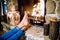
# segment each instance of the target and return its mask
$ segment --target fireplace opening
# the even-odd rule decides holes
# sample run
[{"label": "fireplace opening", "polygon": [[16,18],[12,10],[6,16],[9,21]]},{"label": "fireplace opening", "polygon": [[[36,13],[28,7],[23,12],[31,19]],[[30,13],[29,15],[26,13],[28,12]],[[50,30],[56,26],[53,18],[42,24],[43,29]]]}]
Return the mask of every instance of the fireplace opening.
[{"label": "fireplace opening", "polygon": [[21,21],[24,15],[24,11],[28,11],[27,12],[31,18],[32,21],[33,19],[33,23],[39,23],[44,22],[44,18],[45,8],[45,0],[18,0],[18,9],[21,15]]}]

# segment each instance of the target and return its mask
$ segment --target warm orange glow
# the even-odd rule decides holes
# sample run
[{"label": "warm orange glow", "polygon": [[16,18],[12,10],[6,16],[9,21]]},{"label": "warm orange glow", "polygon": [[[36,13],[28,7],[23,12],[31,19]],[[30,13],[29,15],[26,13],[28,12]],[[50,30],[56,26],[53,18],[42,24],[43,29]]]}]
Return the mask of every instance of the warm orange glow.
[{"label": "warm orange glow", "polygon": [[32,16],[38,16],[36,17],[44,16],[44,0],[40,0],[40,2],[39,2],[33,6]]}]

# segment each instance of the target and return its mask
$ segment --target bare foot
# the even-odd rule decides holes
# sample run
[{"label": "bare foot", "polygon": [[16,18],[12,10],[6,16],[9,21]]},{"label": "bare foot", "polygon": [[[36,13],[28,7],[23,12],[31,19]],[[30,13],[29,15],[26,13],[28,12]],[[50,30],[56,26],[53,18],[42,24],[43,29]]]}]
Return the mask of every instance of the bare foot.
[{"label": "bare foot", "polygon": [[[30,22],[27,14],[26,11],[24,12],[25,14],[22,20],[17,26],[20,28],[23,28],[21,27],[25,28],[26,29],[29,24],[29,22]],[[26,27],[24,27],[24,26],[25,26]]]}]

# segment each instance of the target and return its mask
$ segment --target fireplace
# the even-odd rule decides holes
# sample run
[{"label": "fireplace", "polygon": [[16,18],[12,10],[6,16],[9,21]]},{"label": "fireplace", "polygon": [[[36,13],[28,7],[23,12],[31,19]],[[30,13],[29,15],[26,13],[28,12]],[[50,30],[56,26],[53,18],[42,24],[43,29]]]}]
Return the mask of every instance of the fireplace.
[{"label": "fireplace", "polygon": [[[24,13],[22,12],[27,11],[28,14],[31,20],[31,23],[39,23],[43,22],[43,24],[45,20],[44,20],[45,8],[45,0],[24,0],[26,1],[22,0],[18,0],[18,7],[21,15],[23,18]],[[22,18],[21,17],[21,19],[22,19]]]},{"label": "fireplace", "polygon": [[7,2],[7,11],[9,12],[11,9],[11,5],[12,3],[15,7],[15,10],[18,10],[20,15],[20,21],[21,21],[24,15],[24,11],[26,11],[27,12],[29,17],[31,21],[29,22],[39,24],[40,23],[44,23],[45,22],[44,18],[45,20],[44,16],[45,18],[45,0],[6,0]]}]

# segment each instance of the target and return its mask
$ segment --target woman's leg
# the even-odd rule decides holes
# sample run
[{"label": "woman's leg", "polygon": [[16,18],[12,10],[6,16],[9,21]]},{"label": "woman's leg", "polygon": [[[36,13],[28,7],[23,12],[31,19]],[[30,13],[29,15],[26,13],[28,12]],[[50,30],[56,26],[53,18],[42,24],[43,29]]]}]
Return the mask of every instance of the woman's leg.
[{"label": "woman's leg", "polygon": [[18,32],[6,40],[18,40],[21,36],[25,34],[24,30],[21,30],[21,28]]},{"label": "woman's leg", "polygon": [[[18,39],[18,37],[22,36],[22,34],[24,34],[23,30],[18,31],[20,30],[17,29],[24,27],[22,26],[27,25],[29,24],[28,17],[26,13],[26,11],[22,21],[20,21],[22,22],[17,25],[19,27],[16,27],[8,32],[2,35],[1,38],[5,40],[5,39],[9,38],[10,39],[14,38]],[[14,33],[14,37],[13,35]],[[16,33],[16,34],[15,35],[15,33]],[[17,38],[16,37],[17,35]]]},{"label": "woman's leg", "polygon": [[27,28],[28,30],[28,26],[27,26],[29,23],[30,22],[26,12],[25,13],[25,14],[22,20],[19,25],[16,25],[20,28],[21,25],[22,27],[22,31],[21,29],[16,33],[6,40],[17,40],[26,32],[24,32]]},{"label": "woman's leg", "polygon": [[8,38],[20,30],[17,26],[16,27],[9,31],[5,33],[0,37],[3,39],[7,39]]}]

